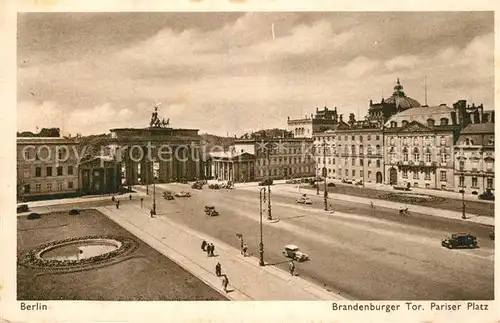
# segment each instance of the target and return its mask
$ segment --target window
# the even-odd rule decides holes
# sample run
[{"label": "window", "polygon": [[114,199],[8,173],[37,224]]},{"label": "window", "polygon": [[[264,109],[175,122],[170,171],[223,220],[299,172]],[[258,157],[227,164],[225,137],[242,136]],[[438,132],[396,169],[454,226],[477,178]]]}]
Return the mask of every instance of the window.
[{"label": "window", "polygon": [[63,174],[63,168],[62,166],[58,166],[57,169],[57,176],[62,176]]},{"label": "window", "polygon": [[486,160],[485,162],[486,166],[486,170],[489,171],[493,171],[493,162],[490,160]]},{"label": "window", "polygon": [[440,141],[440,145],[442,146],[446,146],[446,140],[445,136],[441,136]]},{"label": "window", "polygon": [[277,169],[274,169],[274,175],[277,175]]},{"label": "window", "polygon": [[351,137],[352,142],[353,141],[355,140],[355,136],[353,134]]},{"label": "window", "polygon": [[380,145],[376,145],[376,154],[379,155],[381,154],[381,149]]},{"label": "window", "polygon": [[381,162],[378,158],[376,161],[376,167],[381,167]]},{"label": "window", "polygon": [[360,166],[364,166],[364,159],[360,159]]},{"label": "window", "polygon": [[356,171],[354,170],[352,170],[352,176],[355,177],[356,175]]},{"label": "window", "polygon": [[371,145],[368,145],[367,152],[368,156],[371,156],[372,154],[372,149]]},{"label": "window", "polygon": [[371,136],[369,133],[367,136],[367,140],[371,140]]},{"label": "window", "polygon": [[35,186],[35,190],[36,192],[40,192],[41,190],[41,184],[36,184]]},{"label": "window", "polygon": [[414,162],[417,163],[420,161],[420,154],[418,148],[414,148],[413,155]]},{"label": "window", "polygon": [[390,124],[391,128],[393,128],[397,127],[397,122],[396,121],[392,121]]},{"label": "window", "polygon": [[460,176],[459,179],[459,187],[462,187],[463,189],[464,185],[464,176]]},{"label": "window", "polygon": [[25,167],[24,170],[24,178],[29,178],[31,174],[30,169],[29,167]]},{"label": "window", "polygon": [[396,155],[395,148],[393,147],[391,147],[389,153],[390,157],[390,161],[393,163],[396,162]]},{"label": "window", "polygon": [[356,159],[352,158],[352,166],[355,166],[355,160]]},{"label": "window", "polygon": [[345,142],[346,141],[348,140],[348,136],[346,134],[344,137]]},{"label": "window", "polygon": [[348,176],[348,169],[345,169],[345,176]]},{"label": "window", "polygon": [[30,184],[25,184],[27,185],[24,185],[23,189],[25,193],[29,194],[31,190]]},{"label": "window", "polygon": [[356,154],[356,150],[355,145],[352,145],[351,147],[351,151],[352,155],[355,155]]},{"label": "window", "polygon": [[30,158],[30,152],[27,150],[25,150],[24,155],[25,161],[29,160]]},{"label": "window", "polygon": [[413,174],[413,179],[418,180],[419,179],[419,175],[418,171],[414,171]]},{"label": "window", "polygon": [[435,124],[435,120],[433,119],[427,119],[427,125],[430,126],[434,126]]},{"label": "window", "polygon": [[440,181],[445,181],[447,180],[446,171],[441,171],[440,174]]},{"label": "window", "polygon": [[359,155],[364,155],[364,147],[365,146],[361,145],[359,147]]},{"label": "window", "polygon": [[376,140],[380,140],[380,136],[378,135],[376,135]]},{"label": "window", "polygon": [[47,185],[47,190],[50,191],[52,190],[52,183],[47,183],[46,187]]},{"label": "window", "polygon": [[426,149],[425,158],[425,162],[427,163],[431,163],[432,159],[431,152],[429,148]]},{"label": "window", "polygon": [[478,186],[477,187],[478,182],[477,177],[472,177],[472,186],[473,188],[477,188]]},{"label": "window", "polygon": [[493,189],[493,178],[487,178],[487,189]]},{"label": "window", "polygon": [[430,171],[429,169],[425,169],[425,180],[429,180],[431,179],[430,176]]},{"label": "window", "polygon": [[408,162],[408,149],[405,147],[403,150],[403,162]]},{"label": "window", "polygon": [[332,159],[332,164],[335,165],[335,158]]},{"label": "window", "polygon": [[57,190],[62,191],[63,189],[63,183],[61,182],[57,182]]},{"label": "window", "polygon": [[408,121],[407,120],[403,120],[402,123],[402,127],[404,127],[408,125]]},{"label": "window", "polygon": [[361,134],[359,137],[360,142],[364,141],[363,140],[363,136]]},{"label": "window", "polygon": [[370,171],[368,171],[368,178],[370,179],[372,175],[372,172]]},{"label": "window", "polygon": [[362,170],[360,170],[360,177],[363,178],[364,178],[364,171]]},{"label": "window", "polygon": [[464,167],[465,163],[462,159],[460,162],[459,160],[459,169],[460,171],[464,171]]},{"label": "window", "polygon": [[64,160],[64,156],[63,154],[64,152],[62,148],[59,148],[58,152],[58,156],[59,160]]},{"label": "window", "polygon": [[402,175],[403,179],[407,179],[408,177],[408,171],[407,170],[403,170]]},{"label": "window", "polygon": [[68,183],[68,189],[72,189],[73,187],[73,183],[74,182],[70,181]]},{"label": "window", "polygon": [[317,162],[319,165],[321,162],[321,158],[318,157]]},{"label": "window", "polygon": [[448,156],[444,150],[442,153],[441,151],[441,163],[447,163],[448,161]]},{"label": "window", "polygon": [[475,159],[475,158],[471,160],[472,171],[477,171],[478,169],[478,159]]},{"label": "window", "polygon": [[344,148],[344,152],[347,156],[348,152],[348,148],[347,144]]},{"label": "window", "polygon": [[440,124],[443,125],[448,125],[449,120],[446,118],[441,118],[440,120]]},{"label": "window", "polygon": [[47,167],[46,170],[46,176],[49,177],[53,176],[52,173],[52,167]]},{"label": "window", "polygon": [[331,158],[328,159],[328,164],[331,164]]},{"label": "window", "polygon": [[41,177],[41,167],[36,167],[35,172],[35,177]]}]

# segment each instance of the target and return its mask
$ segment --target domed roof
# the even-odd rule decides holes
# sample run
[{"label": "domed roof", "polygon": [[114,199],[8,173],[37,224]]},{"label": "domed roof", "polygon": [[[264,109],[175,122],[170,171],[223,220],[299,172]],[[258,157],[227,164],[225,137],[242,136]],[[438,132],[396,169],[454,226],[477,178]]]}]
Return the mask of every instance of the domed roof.
[{"label": "domed roof", "polygon": [[416,100],[405,95],[404,90],[403,92],[403,87],[400,83],[399,79],[398,77],[397,82],[397,83],[394,87],[394,91],[391,97],[388,98],[383,102],[396,105],[396,107],[400,107],[403,109],[407,109],[415,107],[421,107],[421,104],[417,101]]}]

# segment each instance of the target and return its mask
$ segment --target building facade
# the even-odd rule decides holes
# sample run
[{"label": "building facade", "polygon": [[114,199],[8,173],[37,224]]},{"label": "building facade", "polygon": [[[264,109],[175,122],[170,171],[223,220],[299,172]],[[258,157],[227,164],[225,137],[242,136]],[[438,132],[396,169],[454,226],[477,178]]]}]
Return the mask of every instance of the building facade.
[{"label": "building facade", "polygon": [[291,119],[288,116],[287,124],[288,128],[286,129],[296,138],[312,138],[314,133],[318,132],[322,132],[333,128],[338,122],[338,116],[336,106],[332,111],[326,107],[322,110],[316,109],[316,115],[311,114],[310,117],[306,115],[302,118],[296,119]]},{"label": "building facade", "polygon": [[393,116],[388,120],[384,131],[385,149],[385,164],[386,184],[395,185],[450,190],[454,188],[454,175],[453,146],[456,140],[459,129],[455,112],[452,108],[443,104],[437,107],[418,107],[409,109]]},{"label": "building facade", "polygon": [[76,140],[59,137],[17,137],[17,183],[18,199],[27,201],[31,200],[78,195],[79,193],[78,168],[79,157],[78,144]]},{"label": "building facade", "polygon": [[466,128],[461,131],[460,136],[454,148],[455,152],[455,191],[465,190],[465,193],[478,195],[487,191],[494,192],[495,187],[494,182],[495,166],[494,168],[495,159],[494,142],[495,144],[494,123],[487,122],[485,123],[469,124]]}]

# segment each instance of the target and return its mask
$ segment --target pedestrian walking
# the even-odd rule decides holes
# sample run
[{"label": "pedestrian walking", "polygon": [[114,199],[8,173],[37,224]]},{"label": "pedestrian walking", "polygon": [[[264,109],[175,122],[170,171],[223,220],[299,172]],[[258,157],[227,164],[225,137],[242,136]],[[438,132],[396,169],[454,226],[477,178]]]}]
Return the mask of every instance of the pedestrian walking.
[{"label": "pedestrian walking", "polygon": [[289,270],[291,275],[294,276],[295,266],[294,262],[292,261],[294,260],[292,260],[289,265]]},{"label": "pedestrian walking", "polygon": [[111,199],[113,203],[114,201],[115,203],[115,196],[113,195]]},{"label": "pedestrian walking", "polygon": [[140,200],[141,202],[141,210],[143,207],[143,202],[144,198],[142,196]]},{"label": "pedestrian walking", "polygon": [[119,209],[120,200],[119,202],[119,199],[116,203],[116,209]]},{"label": "pedestrian walking", "polygon": [[150,209],[150,215],[152,219],[154,216],[154,210],[152,209]]},{"label": "pedestrian walking", "polygon": [[243,244],[242,253],[245,258],[247,255],[248,246],[245,244]]},{"label": "pedestrian walking", "polygon": [[206,248],[207,256],[208,257],[212,256],[211,255],[210,250],[211,252],[211,248],[210,244],[207,244]]},{"label": "pedestrian walking", "polygon": [[130,193],[129,197],[129,200],[132,200],[132,195]]},{"label": "pedestrian walking", "polygon": [[201,248],[203,251],[207,251],[206,250],[207,243],[204,239],[201,244]]},{"label": "pedestrian walking", "polygon": [[216,276],[220,277],[221,275],[221,264],[218,262],[215,267],[215,270]]},{"label": "pedestrian walking", "polygon": [[210,245],[210,256],[213,257],[214,255],[215,247],[212,242]]},{"label": "pedestrian walking", "polygon": [[224,277],[222,281],[222,285],[225,293],[226,292],[227,293],[228,291],[227,286],[228,288],[229,281],[226,274],[225,276],[224,274]]}]

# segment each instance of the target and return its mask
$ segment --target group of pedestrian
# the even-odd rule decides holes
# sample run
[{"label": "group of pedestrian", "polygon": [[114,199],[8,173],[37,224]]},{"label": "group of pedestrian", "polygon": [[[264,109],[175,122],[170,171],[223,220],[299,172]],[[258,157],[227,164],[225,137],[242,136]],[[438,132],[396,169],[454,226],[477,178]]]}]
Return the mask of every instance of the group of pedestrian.
[{"label": "group of pedestrian", "polygon": [[209,243],[204,240],[203,240],[201,245],[201,249],[206,252],[208,257],[214,257],[215,245],[214,247],[213,243]]}]

